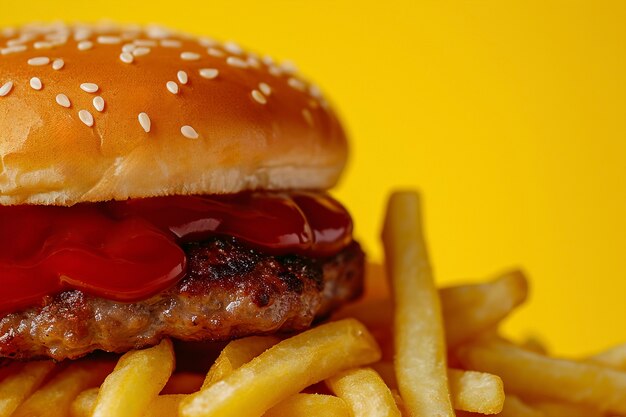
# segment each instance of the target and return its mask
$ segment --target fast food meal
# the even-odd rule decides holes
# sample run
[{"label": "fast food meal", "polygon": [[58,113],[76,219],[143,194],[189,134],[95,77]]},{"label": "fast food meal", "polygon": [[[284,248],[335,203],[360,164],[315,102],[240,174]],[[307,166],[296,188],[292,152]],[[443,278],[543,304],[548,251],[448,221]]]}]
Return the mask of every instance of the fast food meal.
[{"label": "fast food meal", "polygon": [[394,192],[389,201],[383,234],[386,265],[366,264],[364,253],[352,235],[352,221],[347,210],[326,192],[338,179],[347,158],[347,142],[341,124],[320,90],[297,74],[292,66],[244,50],[236,44],[176,33],[157,27],[51,24],[0,31],[0,325],[0,416],[142,417],[295,416],[604,416],[626,415],[626,349],[622,346],[580,361],[551,358],[536,340],[519,346],[498,334],[498,324],[527,299],[528,283],[522,271],[509,271],[485,283],[436,289],[422,224],[420,196],[414,191]]}]

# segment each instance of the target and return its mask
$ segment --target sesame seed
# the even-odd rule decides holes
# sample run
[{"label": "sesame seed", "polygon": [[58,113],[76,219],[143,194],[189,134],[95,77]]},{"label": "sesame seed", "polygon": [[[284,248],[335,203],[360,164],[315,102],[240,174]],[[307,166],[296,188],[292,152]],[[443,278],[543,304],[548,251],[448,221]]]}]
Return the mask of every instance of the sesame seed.
[{"label": "sesame seed", "polygon": [[82,83],[80,86],[81,89],[86,92],[90,93],[94,93],[98,91],[99,90],[99,86],[97,84],[93,83]]},{"label": "sesame seed", "polygon": [[54,45],[53,43],[45,41],[38,41],[33,44],[34,49],[38,49],[36,50],[43,49],[49,49],[53,47]]},{"label": "sesame seed", "polygon": [[293,74],[297,72],[297,68],[295,64],[291,61],[287,60],[280,64],[281,69],[285,72],[289,74]]},{"label": "sesame seed", "polygon": [[230,53],[236,55],[241,55],[243,52],[243,50],[237,43],[230,41],[224,43],[223,48]]},{"label": "sesame seed", "polygon": [[272,92],[272,91],[271,87],[267,84],[263,82],[259,83],[259,90],[266,96],[270,96]]},{"label": "sesame seed", "polygon": [[13,27],[8,27],[1,29],[1,31],[2,35],[6,38],[15,36],[17,33],[17,29]]},{"label": "sesame seed", "polygon": [[255,89],[251,93],[252,98],[256,101],[261,104],[265,104],[267,103],[267,99],[266,98],[262,93]]},{"label": "sesame seed", "polygon": [[138,115],[138,120],[141,126],[147,134],[148,133],[149,133],[151,129],[151,121],[148,115],[144,112],[143,112]]},{"label": "sesame seed", "polygon": [[120,37],[116,36],[100,36],[97,38],[97,42],[101,44],[118,44],[122,41]]},{"label": "sesame seed", "polygon": [[302,114],[307,123],[311,126],[315,125],[314,124],[314,121],[311,113],[310,110],[305,108],[306,109],[302,109]]},{"label": "sesame seed", "polygon": [[155,47],[157,46],[157,42],[154,40],[148,40],[138,39],[133,41],[134,44],[141,47]]},{"label": "sesame seed", "polygon": [[57,104],[61,105],[62,107],[69,108],[71,105],[69,98],[64,94],[59,94],[56,96],[56,100]]},{"label": "sesame seed", "polygon": [[63,59],[55,59],[52,64],[53,71],[54,70],[59,70],[63,68],[65,63]]},{"label": "sesame seed", "polygon": [[132,53],[137,47],[137,46],[131,43],[126,43],[128,44],[123,45],[122,50],[123,52]]},{"label": "sesame seed", "polygon": [[86,126],[92,127],[94,123],[94,120],[92,114],[86,110],[81,110],[78,112],[79,118]]},{"label": "sesame seed", "polygon": [[322,94],[320,88],[317,86],[312,84],[312,85],[309,86],[309,94],[313,97],[318,99],[322,97]]},{"label": "sesame seed", "polygon": [[235,67],[242,68],[246,68],[248,67],[248,63],[240,58],[231,56],[229,56],[226,61],[227,64],[232,66]]},{"label": "sesame seed", "polygon": [[181,58],[181,59],[190,61],[192,60],[196,60],[200,59],[200,55],[198,53],[190,52],[182,52],[180,56]]},{"label": "sesame seed", "polygon": [[78,42],[77,46],[78,50],[83,51],[89,50],[93,48],[93,42],[88,40],[84,40],[79,42]]},{"label": "sesame seed", "polygon": [[251,66],[255,68],[259,68],[260,67],[260,63],[258,59],[256,57],[250,56],[247,59],[247,63]]},{"label": "sesame seed", "polygon": [[179,72],[178,70],[177,77],[178,79],[181,84],[186,85],[188,81],[188,74],[184,71],[180,70]]},{"label": "sesame seed", "polygon": [[179,90],[179,85],[172,81],[168,81],[166,84],[166,86],[167,90],[171,92],[173,94],[178,94]]},{"label": "sesame seed", "polygon": [[105,102],[103,98],[99,96],[95,96],[93,100],[93,105],[95,109],[99,112],[101,112],[104,110]]},{"label": "sesame seed", "polygon": [[171,36],[171,31],[167,29],[160,26],[154,25],[150,25],[152,26],[147,27],[145,31],[146,34],[149,38],[154,39],[161,39],[166,38]]},{"label": "sesame seed", "polygon": [[74,34],[74,39],[76,42],[80,42],[85,41],[90,38],[92,34],[91,30],[90,30],[86,28],[77,28]]},{"label": "sesame seed", "polygon": [[146,55],[150,53],[151,49],[147,47],[136,47],[132,52],[132,54],[136,57],[142,56]]},{"label": "sesame seed", "polygon": [[31,58],[27,61],[29,65],[34,66],[41,66],[48,65],[50,62],[50,58],[46,57],[34,57],[36,58]]},{"label": "sesame seed", "polygon": [[1,86],[0,89],[0,97],[3,97],[7,95],[11,91],[13,87],[13,83],[10,81]]},{"label": "sesame seed", "polygon": [[186,125],[181,127],[181,132],[184,137],[191,139],[196,139],[200,136],[198,134],[193,127]]},{"label": "sesame seed", "polygon": [[267,55],[262,58],[262,62],[267,66],[270,66],[274,64],[274,59],[270,56]]},{"label": "sesame seed", "polygon": [[211,47],[216,45],[217,43],[218,42],[213,39],[209,38],[204,37],[206,38],[202,38],[198,39],[198,42],[201,46],[206,47]]},{"label": "sesame seed", "polygon": [[160,43],[162,47],[171,48],[178,48],[182,47],[182,42],[181,42],[177,40],[167,39],[162,39]]},{"label": "sesame seed", "polygon": [[225,54],[224,52],[218,49],[214,48],[208,48],[207,53],[211,56],[219,58],[223,57]]},{"label": "sesame seed", "polygon": [[283,73],[283,71],[278,67],[273,65],[268,68],[268,72],[275,77],[280,77]]},{"label": "sesame seed", "polygon": [[52,47],[57,46],[64,45],[67,43],[68,37],[66,34],[54,34],[50,35],[46,35],[46,40],[49,42]]},{"label": "sesame seed", "polygon": [[34,77],[30,79],[30,86],[35,90],[41,90],[43,86],[42,82],[41,81],[38,77]]},{"label": "sesame seed", "polygon": [[132,53],[128,52],[122,52],[120,55],[120,60],[125,63],[129,64],[133,63],[134,59],[134,57]]},{"label": "sesame seed", "polygon": [[93,43],[90,41],[86,41],[86,40],[78,43],[77,48],[82,51],[88,50],[92,48],[93,47]]},{"label": "sesame seed", "polygon": [[15,39],[8,40],[6,43],[9,47],[21,45],[29,41],[30,39],[29,37],[25,37],[24,34],[22,37]]},{"label": "sesame seed", "polygon": [[212,68],[204,68],[199,70],[199,73],[201,77],[208,79],[213,79],[217,77],[219,73],[220,72],[216,69]]},{"label": "sesame seed", "polygon": [[306,85],[300,80],[292,77],[290,78],[289,78],[287,82],[289,86],[300,91],[305,91],[306,89]]},{"label": "sesame seed", "polygon": [[15,45],[17,46],[12,46],[1,49],[0,52],[2,55],[6,55],[14,53],[22,52],[27,50],[27,46],[25,45]]}]

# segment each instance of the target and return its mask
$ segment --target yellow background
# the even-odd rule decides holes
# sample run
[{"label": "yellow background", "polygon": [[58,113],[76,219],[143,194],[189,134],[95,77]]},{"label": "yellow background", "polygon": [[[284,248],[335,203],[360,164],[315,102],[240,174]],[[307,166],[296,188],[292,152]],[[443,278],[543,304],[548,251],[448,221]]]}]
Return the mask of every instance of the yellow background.
[{"label": "yellow background", "polygon": [[336,195],[353,211],[359,235],[374,259],[382,257],[378,237],[386,195],[395,185],[419,187],[425,195],[428,235],[437,278],[442,283],[489,276],[511,266],[523,266],[533,281],[531,302],[508,322],[506,330],[516,336],[538,335],[557,352],[569,355],[585,354],[626,339],[626,1],[343,1],[196,1],[115,0],[101,1],[3,0],[0,15],[0,25],[59,19],[92,21],[104,17],[126,22],[158,22],[180,29],[236,41],[259,51],[293,61],[329,93],[349,129],[353,147],[352,159]]}]

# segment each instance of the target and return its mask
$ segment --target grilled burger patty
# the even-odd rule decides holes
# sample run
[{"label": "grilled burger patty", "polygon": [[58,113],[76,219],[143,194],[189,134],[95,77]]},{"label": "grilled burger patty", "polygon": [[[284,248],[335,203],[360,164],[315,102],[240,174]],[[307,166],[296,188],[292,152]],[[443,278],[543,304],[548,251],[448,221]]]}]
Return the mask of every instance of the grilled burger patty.
[{"label": "grilled burger patty", "polygon": [[165,336],[185,340],[225,340],[249,335],[301,330],[310,326],[314,319],[323,318],[340,305],[359,296],[363,289],[364,255],[358,243],[354,242],[333,257],[319,259],[296,255],[276,256],[261,253],[241,245],[234,238],[216,237],[202,242],[182,245],[188,260],[187,275],[174,286],[140,302],[124,303],[91,296],[75,289],[45,298],[43,304],[23,311],[7,314],[0,318],[0,357],[22,359],[44,357],[56,359],[77,358],[97,349],[113,352],[122,352],[155,344]]}]

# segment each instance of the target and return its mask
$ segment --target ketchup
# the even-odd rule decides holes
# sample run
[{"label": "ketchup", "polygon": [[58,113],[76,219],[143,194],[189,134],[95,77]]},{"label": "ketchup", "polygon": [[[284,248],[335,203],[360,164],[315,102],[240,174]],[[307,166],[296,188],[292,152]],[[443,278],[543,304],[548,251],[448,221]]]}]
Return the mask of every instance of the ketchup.
[{"label": "ketchup", "polygon": [[71,207],[41,206],[0,206],[0,311],[13,311],[39,303],[43,297],[68,289],[75,289],[104,298],[126,302],[144,299],[170,286],[186,275],[186,256],[180,244],[203,240],[216,235],[232,236],[248,246],[271,254],[300,254],[312,257],[331,256],[352,242],[352,220],[343,206],[326,194],[307,192],[277,193],[255,192],[220,196],[180,196],[134,199],[118,202],[84,203]]}]

